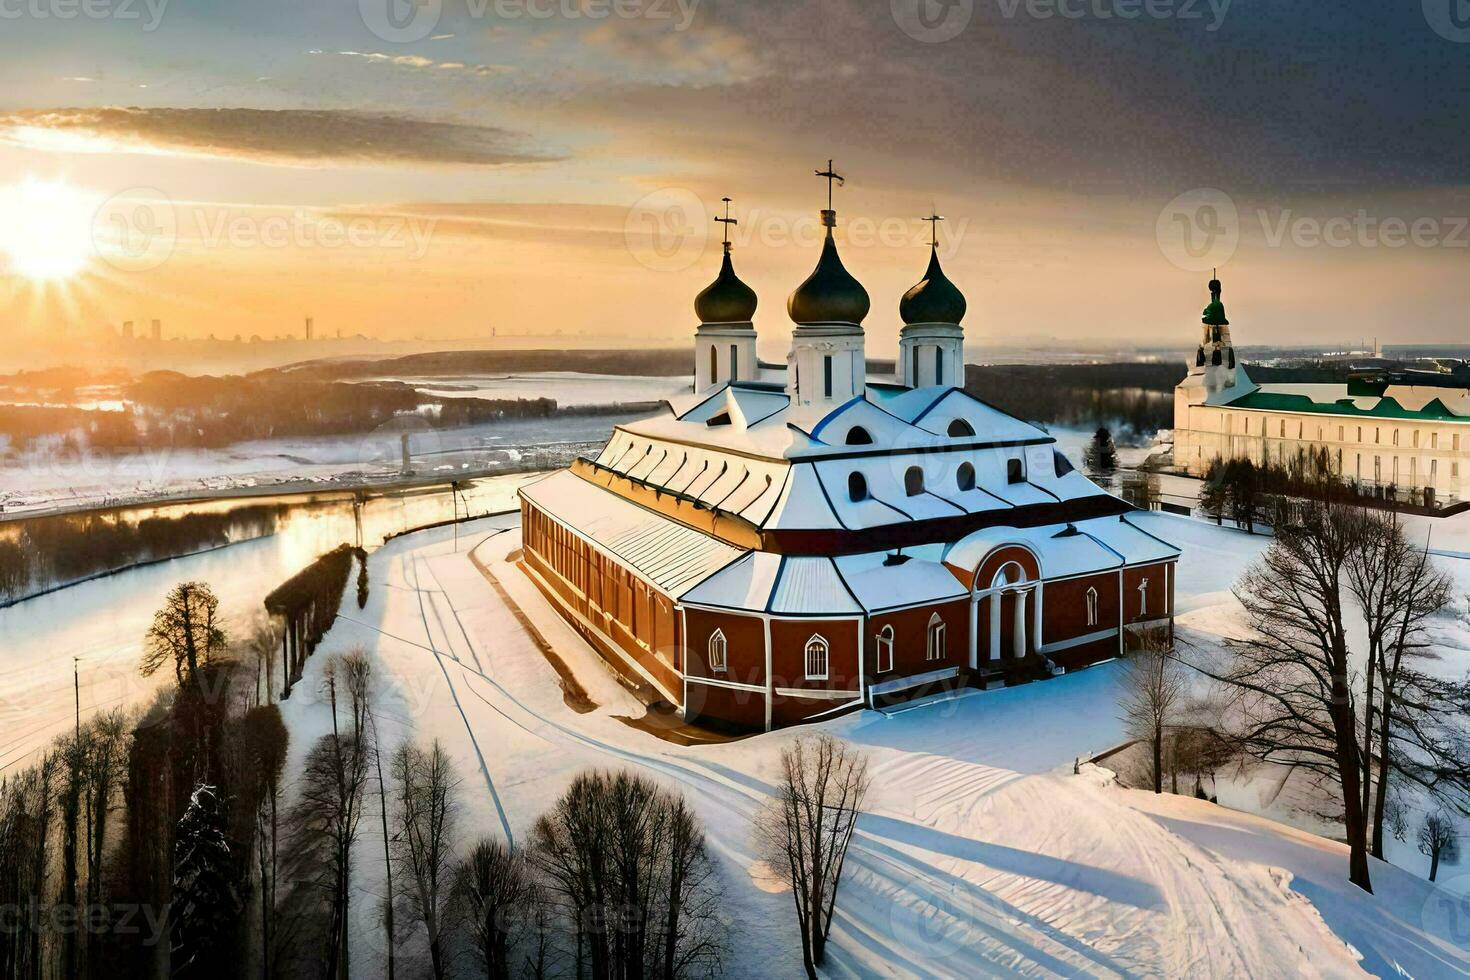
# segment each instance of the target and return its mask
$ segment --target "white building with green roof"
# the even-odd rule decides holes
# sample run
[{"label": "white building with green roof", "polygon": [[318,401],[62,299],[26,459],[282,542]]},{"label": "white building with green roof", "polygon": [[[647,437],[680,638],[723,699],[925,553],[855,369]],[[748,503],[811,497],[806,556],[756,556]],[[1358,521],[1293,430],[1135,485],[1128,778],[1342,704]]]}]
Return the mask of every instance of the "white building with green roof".
[{"label": "white building with green roof", "polygon": [[1386,373],[1380,377],[1336,383],[1255,383],[1236,359],[1217,279],[1211,282],[1212,300],[1202,316],[1203,334],[1193,366],[1175,391],[1174,465],[1180,471],[1202,477],[1213,460],[1238,458],[1281,465],[1324,449],[1340,475],[1368,491],[1441,507],[1470,497],[1470,391],[1461,380],[1425,372]]}]

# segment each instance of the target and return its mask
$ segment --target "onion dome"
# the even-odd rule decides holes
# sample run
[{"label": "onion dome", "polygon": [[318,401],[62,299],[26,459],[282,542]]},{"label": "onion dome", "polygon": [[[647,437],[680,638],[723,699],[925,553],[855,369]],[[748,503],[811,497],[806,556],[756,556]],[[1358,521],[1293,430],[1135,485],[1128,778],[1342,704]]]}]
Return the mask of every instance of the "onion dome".
[{"label": "onion dome", "polygon": [[1222,286],[1220,280],[1216,279],[1211,280],[1209,284],[1212,300],[1204,309],[1201,323],[1214,326],[1228,326],[1229,324],[1221,298]]},{"label": "onion dome", "polygon": [[937,247],[931,247],[931,257],[923,279],[905,293],[900,302],[900,315],[905,324],[932,323],[960,324],[967,308],[967,303],[962,293],[943,273],[937,254]]},{"label": "onion dome", "polygon": [[799,325],[814,325],[838,323],[860,324],[870,310],[870,299],[865,289],[845,268],[838,254],[833,235],[835,212],[825,209],[822,214],[827,233],[817,265],[813,272],[788,298],[788,311],[792,320]]},{"label": "onion dome", "polygon": [[754,290],[737,277],[733,269],[729,242],[724,245],[724,254],[720,271],[715,280],[697,295],[694,303],[696,314],[702,324],[750,323],[757,308],[757,296]]}]

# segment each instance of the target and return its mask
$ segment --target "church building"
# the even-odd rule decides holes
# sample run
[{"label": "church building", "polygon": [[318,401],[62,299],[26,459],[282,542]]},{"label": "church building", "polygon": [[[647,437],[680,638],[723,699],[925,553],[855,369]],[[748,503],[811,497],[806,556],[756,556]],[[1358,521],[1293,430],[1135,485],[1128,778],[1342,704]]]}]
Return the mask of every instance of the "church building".
[{"label": "church building", "polygon": [[784,370],[759,365],[753,321],[758,296],[735,273],[727,234],[719,274],[696,299],[694,389],[650,419],[618,426],[600,454],[522,488],[523,567],[564,618],[624,675],[681,709],[687,721],[764,730],[964,685],[987,687],[1045,679],[1119,655],[1150,632],[1172,635],[1176,548],[1142,527],[1136,511],[1074,470],[1046,431],[1006,414],[964,390],[964,295],[942,272],[935,240],[924,276],[896,304],[903,323],[896,377],[868,377],[863,325],[870,296],[838,256],[829,164],[825,236],[814,270],[786,301],[794,327]]},{"label": "church building", "polygon": [[1236,357],[1218,278],[1210,282],[1211,299],[1202,316],[1202,336],[1191,368],[1175,390],[1173,463],[1176,470],[1202,477],[1213,460],[1248,459],[1257,464],[1287,465],[1292,459],[1326,452],[1331,468],[1345,481],[1367,494],[1437,509],[1463,501],[1470,490],[1470,390],[1461,377],[1424,371],[1380,371],[1336,383],[1254,383]]}]

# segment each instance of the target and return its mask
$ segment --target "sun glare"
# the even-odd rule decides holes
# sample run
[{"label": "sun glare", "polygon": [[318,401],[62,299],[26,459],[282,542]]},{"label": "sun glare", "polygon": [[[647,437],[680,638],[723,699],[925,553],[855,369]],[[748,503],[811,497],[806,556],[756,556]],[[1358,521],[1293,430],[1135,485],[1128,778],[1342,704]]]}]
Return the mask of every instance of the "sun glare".
[{"label": "sun glare", "polygon": [[62,181],[28,180],[0,188],[0,254],[11,272],[30,280],[65,280],[83,270],[94,252],[92,232],[95,212],[100,200],[97,195]]}]

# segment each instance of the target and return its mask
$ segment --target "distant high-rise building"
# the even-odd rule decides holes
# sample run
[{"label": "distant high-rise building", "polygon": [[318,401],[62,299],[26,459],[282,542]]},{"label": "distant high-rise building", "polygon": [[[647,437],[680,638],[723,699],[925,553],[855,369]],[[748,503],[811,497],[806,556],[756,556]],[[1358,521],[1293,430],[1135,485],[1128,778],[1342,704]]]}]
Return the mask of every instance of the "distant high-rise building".
[{"label": "distant high-rise building", "polygon": [[162,340],[161,320],[154,318],[151,322],[151,339],[156,342]]},{"label": "distant high-rise building", "polygon": [[122,336],[124,340],[133,340],[135,335],[134,328],[134,322],[130,320],[124,322],[122,326]]}]

